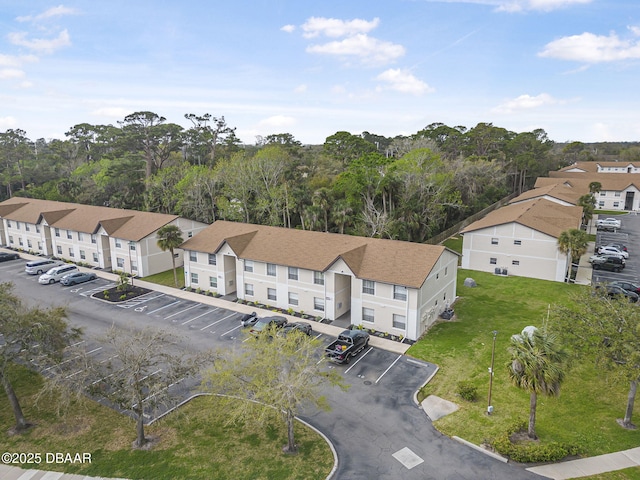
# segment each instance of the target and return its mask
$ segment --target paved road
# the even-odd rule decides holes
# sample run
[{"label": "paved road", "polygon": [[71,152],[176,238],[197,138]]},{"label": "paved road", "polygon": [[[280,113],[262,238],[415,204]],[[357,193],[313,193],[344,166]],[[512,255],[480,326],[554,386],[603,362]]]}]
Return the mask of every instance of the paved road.
[{"label": "paved road", "polygon": [[[414,393],[434,371],[434,365],[413,360],[400,354],[374,347],[364,352],[349,365],[327,367],[339,369],[351,387],[347,393],[334,388],[327,392],[332,412],[304,411],[301,417],[324,433],[334,443],[339,459],[339,465],[334,479],[475,479],[516,480],[544,478],[510,464],[506,464],[447,437],[435,430],[425,414],[413,401]],[[202,350],[221,346],[228,348],[239,345],[242,339],[238,325],[238,314],[232,310],[234,304],[225,305],[226,308],[199,304],[197,294],[191,300],[160,293],[149,295],[144,302],[128,304],[128,309],[90,299],[90,290],[102,290],[110,283],[104,278],[77,288],[65,288],[58,285],[40,286],[35,278],[23,274],[23,262],[0,264],[0,281],[15,281],[18,293],[31,303],[44,306],[63,305],[68,308],[70,324],[84,327],[89,344],[93,342],[113,324],[124,329],[158,326],[184,337],[185,341],[176,347]],[[331,337],[320,335],[328,345]]]}]

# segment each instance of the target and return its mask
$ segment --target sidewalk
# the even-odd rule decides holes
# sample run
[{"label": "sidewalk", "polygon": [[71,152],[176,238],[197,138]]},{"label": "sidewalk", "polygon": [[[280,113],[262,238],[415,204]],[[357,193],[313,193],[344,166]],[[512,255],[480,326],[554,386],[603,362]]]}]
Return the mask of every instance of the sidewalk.
[{"label": "sidewalk", "polygon": [[602,473],[634,467],[640,467],[640,447],[623,451],[592,457],[551,464],[528,468],[527,470],[539,475],[551,478],[555,480],[562,480],[590,476]]}]

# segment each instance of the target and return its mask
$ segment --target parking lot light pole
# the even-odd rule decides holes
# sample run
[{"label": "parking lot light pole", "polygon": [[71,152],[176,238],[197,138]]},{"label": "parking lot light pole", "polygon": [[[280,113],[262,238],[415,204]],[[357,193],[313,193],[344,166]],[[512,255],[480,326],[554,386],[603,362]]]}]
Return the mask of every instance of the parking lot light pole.
[{"label": "parking lot light pole", "polygon": [[490,375],[488,398],[488,402],[487,415],[491,415],[493,411],[493,407],[491,402],[492,396],[492,386],[494,373],[493,372],[494,368],[495,352],[496,337],[498,333],[496,330],[492,331],[493,336],[492,351],[491,361],[491,365],[489,369],[489,377]]}]

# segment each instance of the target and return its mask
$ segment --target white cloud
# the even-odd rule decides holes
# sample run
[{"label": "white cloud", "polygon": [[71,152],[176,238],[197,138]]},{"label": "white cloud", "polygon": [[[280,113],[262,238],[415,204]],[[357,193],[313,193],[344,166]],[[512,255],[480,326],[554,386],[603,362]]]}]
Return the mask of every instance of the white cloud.
[{"label": "white cloud", "polygon": [[368,32],[376,28],[380,22],[379,18],[375,18],[371,21],[357,19],[346,21],[332,18],[312,17],[302,25],[303,35],[306,38],[313,38],[322,35],[333,38],[355,35]]},{"label": "white cloud", "polygon": [[287,116],[281,115],[275,115],[262,120],[258,123],[261,127],[276,128],[285,128],[290,127],[296,124],[296,121],[294,117]]},{"label": "white cloud", "polygon": [[542,57],[556,58],[564,60],[579,61],[589,63],[596,63],[640,58],[640,41],[633,41],[620,39],[615,33],[610,33],[608,36],[598,35],[586,32],[585,33],[561,38],[548,43],[538,55]]},{"label": "white cloud", "polygon": [[0,117],[0,130],[5,130],[16,127],[18,122],[15,118],[11,116],[6,116],[8,117]]},{"label": "white cloud", "polygon": [[3,68],[5,69],[0,69],[0,80],[13,79],[24,78],[25,74],[26,73],[22,70],[15,68]]},{"label": "white cloud", "polygon": [[77,10],[72,8],[59,5],[59,6],[50,8],[42,13],[34,16],[33,15],[16,17],[16,21],[20,22],[37,21],[60,16],[78,14]]},{"label": "white cloud", "polygon": [[497,9],[499,11],[513,12],[528,11],[528,10],[549,12],[557,9],[564,8],[577,4],[584,4],[591,3],[592,0],[511,0],[513,1],[500,2]]},{"label": "white cloud", "polygon": [[405,48],[401,45],[379,40],[368,36],[365,34],[358,34],[344,39],[340,41],[334,41],[323,44],[314,45],[307,47],[307,52],[320,54],[341,56],[342,57],[358,57],[363,63],[379,65],[383,65],[393,61],[405,54]]},{"label": "white cloud", "polygon": [[308,88],[306,84],[302,84],[295,87],[294,92],[297,93],[302,93],[306,92]]},{"label": "white cloud", "polygon": [[91,115],[99,117],[112,118],[121,119],[129,115],[134,111],[137,111],[133,108],[113,107],[103,107],[94,110],[90,112]]},{"label": "white cloud", "polygon": [[435,91],[428,84],[420,80],[407,71],[399,69],[389,69],[376,77],[377,80],[385,82],[387,86],[385,88],[405,93],[409,93],[415,95],[421,95],[425,93],[429,93]]},{"label": "white cloud", "polygon": [[289,33],[293,32],[296,28],[294,25],[289,24],[284,26],[279,30]]},{"label": "white cloud", "polygon": [[507,101],[491,110],[496,113],[512,113],[516,111],[528,110],[541,107],[547,105],[551,105],[561,103],[550,95],[545,93],[542,93],[536,96],[531,96],[527,94],[521,95],[514,99]]},{"label": "white cloud", "polygon": [[39,59],[36,56],[32,55],[17,56],[0,54],[0,67],[21,67],[24,63],[33,62],[37,61]]},{"label": "white cloud", "polygon": [[68,32],[65,28],[56,38],[50,39],[27,39],[27,32],[13,32],[8,34],[9,41],[14,45],[23,46],[41,53],[51,53],[60,48],[71,45],[70,37]]}]

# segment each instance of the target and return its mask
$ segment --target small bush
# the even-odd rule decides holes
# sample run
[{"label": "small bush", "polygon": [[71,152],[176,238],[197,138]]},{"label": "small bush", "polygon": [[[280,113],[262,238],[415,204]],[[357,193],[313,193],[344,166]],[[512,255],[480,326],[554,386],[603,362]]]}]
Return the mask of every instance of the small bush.
[{"label": "small bush", "polygon": [[467,401],[472,402],[476,401],[477,397],[477,387],[468,381],[460,381],[457,385],[457,394],[462,398]]}]

